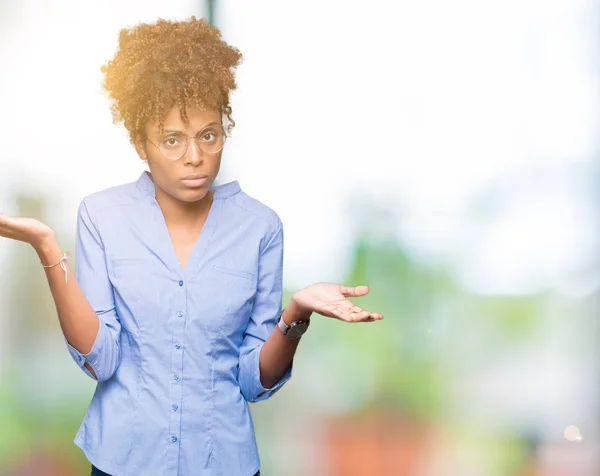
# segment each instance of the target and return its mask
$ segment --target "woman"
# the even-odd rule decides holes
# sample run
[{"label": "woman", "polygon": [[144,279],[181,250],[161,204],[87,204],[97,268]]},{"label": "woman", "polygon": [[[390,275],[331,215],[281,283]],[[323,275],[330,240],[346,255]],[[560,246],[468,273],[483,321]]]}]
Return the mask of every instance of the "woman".
[{"label": "woman", "polygon": [[150,167],[136,181],[85,196],[78,209],[76,279],[72,276],[52,229],[34,219],[0,216],[0,235],[32,244],[45,269],[69,352],[85,373],[99,382],[75,441],[92,464],[92,475],[259,475],[259,459],[248,403],[269,399],[291,376],[293,358],[301,335],[307,330],[312,312],[349,322],[375,321],[384,317],[353,305],[346,297],[367,295],[367,286],[350,287],[331,283],[316,283],[295,293],[286,308],[281,311],[282,287],[283,233],[281,220],[273,210],[244,193],[237,181],[215,186],[226,136],[234,125],[228,95],[235,87],[234,70],[242,58],[239,51],[223,42],[219,30],[194,16],[186,22],[159,21],[121,30],[118,50],[113,60],[103,67],[105,88],[111,96],[114,122],[123,121],[137,153]]}]

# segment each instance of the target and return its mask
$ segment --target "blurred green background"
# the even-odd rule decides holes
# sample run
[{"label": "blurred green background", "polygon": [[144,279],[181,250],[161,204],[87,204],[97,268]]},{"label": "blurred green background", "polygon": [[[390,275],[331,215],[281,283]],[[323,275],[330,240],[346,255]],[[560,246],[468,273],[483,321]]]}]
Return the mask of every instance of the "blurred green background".
[{"label": "blurred green background", "polygon": [[[106,101],[99,92],[99,65],[113,53],[120,27],[161,17],[209,16],[246,58],[238,76],[239,90],[232,99],[236,128],[226,153],[219,181],[239,180],[242,189],[279,212],[286,231],[284,306],[298,288],[320,280],[369,285],[371,293],[353,301],[386,317],[381,322],[350,325],[316,315],[297,352],[293,379],[271,400],[251,405],[264,476],[393,476],[416,475],[537,476],[600,475],[599,348],[598,129],[598,26],[591,20],[600,14],[600,2],[430,2],[426,4],[374,2],[257,2],[251,6],[237,2],[52,2],[7,0],[0,5],[0,56],[7,67],[0,99],[6,105],[0,154],[0,211],[43,220],[55,229],[63,249],[74,251],[76,207],[85,194],[137,179],[141,169],[123,131],[111,124]],[[89,462],[72,442],[94,391],[94,383],[73,364],[65,347],[50,292],[35,253],[25,244],[0,240],[0,475],[89,475]]]}]

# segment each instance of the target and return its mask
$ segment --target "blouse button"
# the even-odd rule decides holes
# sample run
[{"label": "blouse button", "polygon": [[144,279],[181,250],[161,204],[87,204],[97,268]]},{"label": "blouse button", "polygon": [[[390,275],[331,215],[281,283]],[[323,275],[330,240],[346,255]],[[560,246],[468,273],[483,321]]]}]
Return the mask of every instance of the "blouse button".
[{"label": "blouse button", "polygon": [[174,375],[173,377],[175,381],[178,381],[180,377],[179,376],[178,374],[174,374]]},{"label": "blouse button", "polygon": [[183,286],[183,281],[181,280],[180,279],[179,284],[180,287]]},{"label": "blouse button", "polygon": [[176,441],[177,443],[177,438],[176,436],[172,436],[171,439],[171,441],[175,443]]}]

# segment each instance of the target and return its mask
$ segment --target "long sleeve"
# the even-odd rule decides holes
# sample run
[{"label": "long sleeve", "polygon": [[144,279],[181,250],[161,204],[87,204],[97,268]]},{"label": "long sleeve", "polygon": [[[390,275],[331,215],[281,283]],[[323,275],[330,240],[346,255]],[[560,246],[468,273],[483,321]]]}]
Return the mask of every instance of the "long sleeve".
[{"label": "long sleeve", "polygon": [[274,328],[281,309],[282,299],[283,247],[283,229],[280,221],[279,226],[266,245],[260,255],[258,274],[258,287],[249,323],[245,332],[240,354],[239,380],[241,391],[246,400],[250,402],[255,402],[267,399],[282,387],[292,377],[292,364],[274,388],[267,389],[262,386],[260,379],[259,356],[262,346]]},{"label": "long sleeve", "polygon": [[94,310],[100,321],[99,330],[90,353],[84,354],[79,352],[65,340],[69,351],[74,360],[88,376],[95,378],[84,365],[87,361],[96,374],[99,382],[107,380],[113,375],[119,365],[121,354],[119,345],[121,326],[115,309],[113,288],[108,276],[107,267],[104,249],[100,236],[92,220],[84,199],[79,206],[78,214],[76,240],[76,278],[89,303]]}]

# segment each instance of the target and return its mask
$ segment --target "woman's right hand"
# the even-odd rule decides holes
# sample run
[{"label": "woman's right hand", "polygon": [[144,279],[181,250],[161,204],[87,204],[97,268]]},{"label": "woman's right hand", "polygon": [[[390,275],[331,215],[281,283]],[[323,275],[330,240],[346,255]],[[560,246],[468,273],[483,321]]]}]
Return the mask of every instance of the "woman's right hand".
[{"label": "woman's right hand", "polygon": [[49,227],[43,223],[33,218],[17,217],[10,217],[5,214],[0,212],[0,236],[31,244],[36,249],[40,246],[47,240],[55,236],[54,231]]}]

